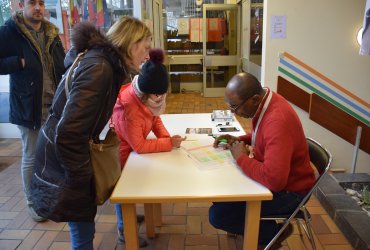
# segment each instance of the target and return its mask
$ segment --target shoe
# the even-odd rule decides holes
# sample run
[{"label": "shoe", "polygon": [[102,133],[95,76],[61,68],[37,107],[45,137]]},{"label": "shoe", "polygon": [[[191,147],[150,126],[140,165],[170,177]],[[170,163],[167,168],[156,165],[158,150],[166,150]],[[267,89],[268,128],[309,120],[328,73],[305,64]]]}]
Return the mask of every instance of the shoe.
[{"label": "shoe", "polygon": [[[292,224],[289,223],[288,225],[276,241],[271,247],[270,249],[272,250],[276,250],[282,247],[282,242],[288,238],[293,232],[293,228]],[[278,223],[278,231],[283,227],[284,223]]]},{"label": "shoe", "polygon": [[137,215],[137,223],[139,223],[139,224],[143,222],[145,220],[145,216],[143,215]]},{"label": "shoe", "polygon": [[[145,239],[140,236],[138,237],[139,243],[139,247],[142,248],[147,246],[148,244],[148,243]],[[125,239],[124,237],[123,230],[119,230],[117,227],[118,240],[123,243],[125,243]]]},{"label": "shoe", "polygon": [[47,220],[47,219],[38,215],[34,209],[32,205],[33,204],[28,204],[28,211],[32,219],[36,222],[43,222]]},{"label": "shoe", "polygon": [[[293,232],[293,226],[290,224],[288,224],[288,225],[279,237],[275,242],[269,249],[270,250],[277,250],[281,248],[282,248],[282,242],[288,238]],[[258,250],[262,250],[266,248],[267,245],[258,245]],[[278,229],[277,232],[281,229],[284,224],[285,223],[278,223],[277,226]]]}]

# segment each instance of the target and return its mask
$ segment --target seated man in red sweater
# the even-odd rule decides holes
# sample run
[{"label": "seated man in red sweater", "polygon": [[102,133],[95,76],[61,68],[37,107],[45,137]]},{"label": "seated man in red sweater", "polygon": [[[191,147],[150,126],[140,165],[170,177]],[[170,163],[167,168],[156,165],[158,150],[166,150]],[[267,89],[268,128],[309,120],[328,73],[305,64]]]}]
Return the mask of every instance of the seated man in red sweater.
[{"label": "seated man in red sweater", "polygon": [[[267,88],[262,88],[260,83],[253,75],[246,73],[238,73],[228,83],[225,93],[225,100],[228,104],[231,111],[239,116],[252,119],[252,132],[240,137],[225,135],[219,136],[214,143],[214,147],[217,147],[221,139],[227,139],[228,143],[226,147],[230,150],[237,164],[244,174],[267,187],[273,194],[273,199],[269,201],[262,201],[261,208],[261,217],[273,214],[291,214],[314,184],[315,180],[314,172],[310,164],[308,146],[300,120],[294,110],[283,97]],[[233,234],[244,235],[244,222],[246,207],[246,202],[216,202],[210,207],[209,214],[210,223],[215,227]],[[260,221],[259,244],[264,245],[269,243],[281,226],[274,221]],[[290,224],[275,246],[276,247],[293,231]]]}]

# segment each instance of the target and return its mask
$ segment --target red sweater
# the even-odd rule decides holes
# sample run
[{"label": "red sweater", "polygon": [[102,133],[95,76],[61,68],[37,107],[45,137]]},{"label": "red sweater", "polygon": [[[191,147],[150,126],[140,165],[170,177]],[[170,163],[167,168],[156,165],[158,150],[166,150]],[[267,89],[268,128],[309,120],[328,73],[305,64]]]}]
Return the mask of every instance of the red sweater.
[{"label": "red sweater", "polygon": [[[254,151],[254,158],[250,158],[246,155],[240,156],[236,161],[246,175],[267,187],[274,192],[286,191],[302,193],[307,191],[314,185],[315,179],[314,171],[310,165],[308,147],[301,123],[296,113],[286,100],[278,94],[273,93],[270,103],[261,121],[257,132]],[[267,95],[264,100],[252,121],[252,127],[255,128],[262,107]],[[247,144],[251,144],[251,133],[239,138]]]},{"label": "red sweater", "polygon": [[[159,116],[154,116],[151,112],[136,95],[131,84],[127,84],[122,86],[113,111],[112,120],[117,134],[121,141],[120,150],[121,167],[123,168],[130,153],[132,151],[139,153],[148,153],[168,151],[172,151],[172,142],[169,134]],[[153,139],[148,139],[146,138],[152,130],[157,138]]]}]

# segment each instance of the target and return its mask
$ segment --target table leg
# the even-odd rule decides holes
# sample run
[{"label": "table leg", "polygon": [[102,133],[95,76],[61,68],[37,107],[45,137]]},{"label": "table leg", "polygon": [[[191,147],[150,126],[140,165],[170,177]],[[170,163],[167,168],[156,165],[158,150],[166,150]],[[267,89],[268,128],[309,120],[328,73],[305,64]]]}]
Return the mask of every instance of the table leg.
[{"label": "table leg", "polygon": [[159,203],[155,203],[153,208],[154,210],[153,209],[154,219],[154,225],[157,226],[161,226],[162,224],[162,217],[161,204]]},{"label": "table leg", "polygon": [[259,229],[260,219],[261,201],[248,201],[247,204],[245,220],[244,239],[243,245],[243,249],[246,250],[257,249],[258,243],[258,239]]},{"label": "table leg", "polygon": [[134,250],[139,249],[138,234],[136,215],[136,204],[122,204],[122,210],[124,225],[124,233],[126,244],[125,242],[126,248],[128,250]]},{"label": "table leg", "polygon": [[149,238],[153,238],[155,237],[154,218],[154,204],[150,203],[146,203],[144,204],[145,220],[147,237]]}]

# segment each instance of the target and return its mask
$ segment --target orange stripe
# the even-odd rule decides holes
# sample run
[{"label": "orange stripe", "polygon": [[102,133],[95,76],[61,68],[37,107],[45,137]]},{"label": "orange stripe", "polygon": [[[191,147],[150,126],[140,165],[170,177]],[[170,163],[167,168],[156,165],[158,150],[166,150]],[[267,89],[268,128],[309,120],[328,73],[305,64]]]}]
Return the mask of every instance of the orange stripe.
[{"label": "orange stripe", "polygon": [[290,60],[303,67],[312,73],[316,75],[333,86],[341,91],[354,99],[368,108],[370,108],[370,104],[360,98],[341,86],[325,76],[309,66],[304,63],[287,52],[284,52],[283,55],[290,59]]}]

